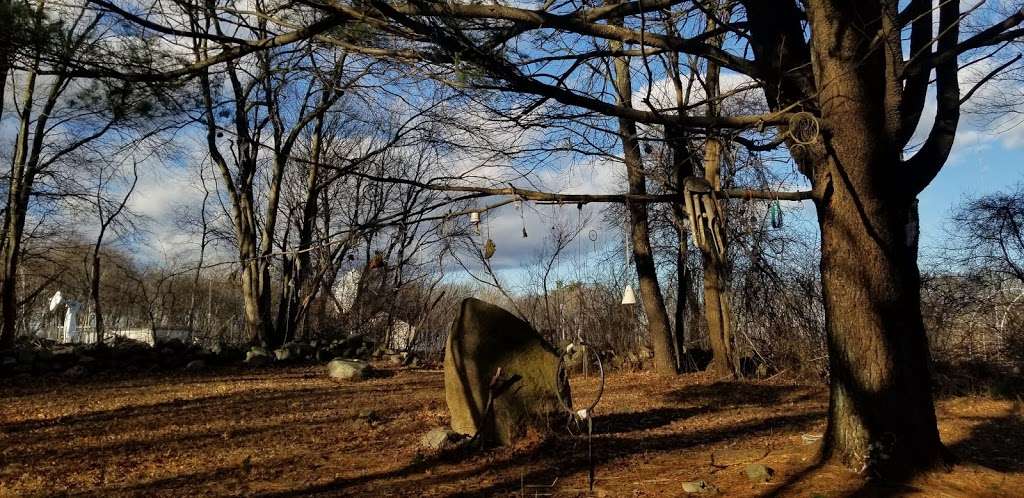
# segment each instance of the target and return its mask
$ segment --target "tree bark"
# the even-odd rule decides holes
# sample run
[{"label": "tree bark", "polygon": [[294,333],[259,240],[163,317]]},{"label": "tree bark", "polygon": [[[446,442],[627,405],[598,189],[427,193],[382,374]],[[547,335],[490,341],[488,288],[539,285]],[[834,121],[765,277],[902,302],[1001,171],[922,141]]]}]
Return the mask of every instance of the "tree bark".
[{"label": "tree bark", "polygon": [[[912,199],[879,192],[865,176],[858,175],[851,183],[835,182],[831,195],[817,203],[821,234],[821,264],[830,360],[830,391],[829,424],[825,436],[824,456],[836,458],[853,468],[868,468],[883,475],[932,466],[944,454],[936,426],[929,370],[929,351],[920,309],[920,278],[915,254],[916,248],[908,237],[907,228],[912,221]],[[832,166],[837,175],[844,165],[853,165],[855,152],[844,156]]]},{"label": "tree bark", "polygon": [[[17,273],[21,249],[21,235],[24,229],[25,215],[24,203],[19,201],[9,201],[7,212],[5,228],[6,235],[1,256],[3,260],[3,274],[0,283],[0,300],[2,300],[2,329],[0,329],[0,350],[12,348],[16,337],[18,307],[17,284]],[[20,197],[19,185],[12,182],[11,189],[9,196],[13,199]]]},{"label": "tree bark", "polygon": [[[0,254],[3,260],[3,272],[0,284],[0,306],[2,306],[3,322],[0,331],[0,349],[7,349],[13,347],[17,330],[18,299],[17,294],[17,275],[22,246],[22,240],[30,196],[35,179],[37,151],[41,146],[41,137],[37,137],[33,143],[29,141],[32,113],[32,106],[35,96],[39,55],[37,54],[33,62],[33,66],[26,79],[22,100],[24,108],[21,114],[14,154],[10,169],[8,195],[3,227],[4,233]],[[41,123],[45,124],[45,115],[36,122],[37,131]],[[50,110],[52,99],[47,103]]]},{"label": "tree bark", "polygon": [[[815,78],[818,84],[822,120],[829,125],[824,138],[824,158],[813,165],[812,178],[822,194],[815,200],[821,232],[821,269],[830,359],[830,406],[823,455],[877,475],[896,477],[937,464],[945,455],[936,424],[929,369],[930,357],[920,307],[920,276],[917,264],[915,189],[911,185],[907,166],[902,162],[897,128],[901,122],[885,110],[893,105],[893,83],[887,76],[893,64],[887,51],[867,42],[872,33],[881,33],[886,19],[895,16],[874,5],[821,1],[809,9]],[[955,2],[946,2],[939,13],[946,22],[957,17]]]},{"label": "tree bark", "polygon": [[[916,127],[913,108],[922,104],[920,83],[908,82],[905,96],[899,69],[903,63],[896,21],[896,3],[817,0],[806,3],[807,24],[811,27],[810,44],[806,43],[800,9],[794,1],[768,3],[744,0],[756,58],[766,78],[765,96],[773,110],[796,104],[820,116],[819,136],[802,138],[809,144],[791,149],[801,171],[813,182],[821,236],[821,267],[830,363],[830,408],[822,456],[875,475],[898,477],[941,463],[947,455],[939,439],[931,391],[929,351],[921,314],[914,199],[943,164],[956,128],[958,102],[955,61],[936,68],[937,119],[922,151],[929,151],[922,163],[900,160],[908,126]],[[956,43],[959,2],[941,2],[938,48],[943,50]],[[928,46],[917,38],[932,35],[931,16],[914,26],[913,46]],[[914,0],[914,12],[927,12],[930,6]]]},{"label": "tree bark", "polygon": [[[715,254],[705,249],[702,253],[704,296],[704,305],[710,344],[712,351],[712,360],[708,367],[708,371],[719,377],[732,377],[737,374],[735,354],[733,350],[733,344],[726,272],[726,254]],[[721,142],[715,138],[711,138],[706,142],[705,155],[705,177],[716,190],[721,188],[719,169],[720,164]],[[708,82],[712,81],[709,70]],[[717,76],[713,79],[717,87]],[[725,219],[719,221],[724,225]],[[726,210],[722,209],[723,217]]]},{"label": "tree bark", "polygon": [[[730,309],[726,266],[727,262],[727,253],[713,254],[708,251],[702,251],[704,295],[705,312],[712,354],[712,360],[707,370],[719,377],[733,377],[738,374],[737,359],[733,348],[732,321]],[[708,129],[708,138],[705,143],[704,175],[715,190],[720,190],[722,186],[720,170],[721,166],[723,145],[713,129]],[[707,101],[706,115],[712,118],[719,117],[720,75],[720,68],[715,62],[708,60],[704,86]],[[724,19],[729,19],[729,10],[721,8],[718,2],[713,2],[707,7]],[[717,27],[717,22],[709,16],[706,22],[706,31],[711,32]],[[712,38],[711,44],[721,46],[724,38],[720,35]],[[724,227],[726,220],[724,216],[726,210],[721,208],[722,217],[720,222],[723,226],[722,233],[727,233]],[[723,240],[723,246],[727,247],[727,241]]]},{"label": "tree bark", "polygon": [[[666,124],[665,129],[665,140],[671,152],[673,187],[681,198],[672,204],[673,225],[676,232],[678,248],[676,258],[676,267],[677,281],[674,338],[677,371],[690,371],[691,360],[687,351],[688,345],[688,337],[695,331],[687,323],[688,317],[697,308],[689,308],[693,292],[692,277],[688,267],[689,246],[688,217],[684,207],[683,192],[683,184],[686,178],[694,174],[694,153],[690,150],[684,129]],[[684,102],[681,85],[678,74],[674,74],[673,79],[676,86],[678,109],[682,109]],[[673,65],[679,62],[673,59]]]},{"label": "tree bark", "polygon": [[[627,202],[633,255],[639,283],[639,288],[654,352],[655,371],[662,375],[674,375],[676,371],[670,324],[658,278],[650,241],[647,204]],[[628,178],[628,193],[646,195],[646,182],[635,121],[625,118],[618,118],[619,133],[623,148],[623,156]],[[632,88],[628,57],[616,57],[614,61],[614,82],[620,104],[627,107],[631,104]],[[611,50],[620,50],[622,43],[610,42]],[[621,22],[621,19],[612,22]]]}]

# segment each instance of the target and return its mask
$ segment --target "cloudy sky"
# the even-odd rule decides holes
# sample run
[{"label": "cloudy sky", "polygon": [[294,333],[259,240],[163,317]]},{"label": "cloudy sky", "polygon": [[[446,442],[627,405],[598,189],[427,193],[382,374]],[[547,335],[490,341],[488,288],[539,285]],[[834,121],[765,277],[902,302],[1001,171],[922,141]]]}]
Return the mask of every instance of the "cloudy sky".
[{"label": "cloudy sky", "polygon": [[[921,240],[924,251],[941,246],[946,239],[947,222],[951,210],[966,198],[994,192],[1024,180],[1020,158],[1024,148],[1024,130],[1019,121],[1024,114],[1012,113],[996,121],[991,121],[982,116],[969,114],[962,119],[953,153],[947,164],[934,181],[920,196]],[[187,159],[181,163],[146,169],[131,203],[132,210],[152,220],[146,258],[160,258],[187,250],[195,245],[195,238],[179,229],[171,222],[181,209],[197,208],[202,198],[202,189],[197,186],[197,166],[203,162],[203,141],[185,132],[178,139]],[[486,215],[483,228],[498,247],[494,262],[497,268],[510,269],[534,259],[552,225],[560,223],[575,227],[580,216],[591,221],[583,228],[584,243],[580,245],[582,253],[592,252],[594,247],[621,243],[622,234],[602,226],[598,206],[586,206],[581,214],[574,206],[549,206],[505,207]],[[622,166],[614,162],[602,161],[565,167],[565,165],[537,170],[533,186],[554,192],[571,193],[618,193],[624,191]],[[1021,84],[1013,81],[995,81],[976,94],[974,101],[989,102],[1001,95],[1022,96]],[[964,93],[991,67],[983,62],[963,71],[960,78]],[[930,98],[921,126],[913,142],[919,143],[928,132],[934,112],[934,101]],[[726,72],[722,80],[726,91],[746,84],[748,80]],[[802,219],[813,220],[813,208],[806,202],[801,205],[788,204],[787,209],[802,211]],[[662,80],[651,89],[655,100],[665,99],[667,85]],[[646,88],[639,88],[635,96],[635,106],[642,107],[641,97],[647,94]],[[597,231],[597,245],[589,241],[589,230]],[[522,238],[524,225],[530,237]],[[1013,108],[1024,113],[1023,104]]]}]

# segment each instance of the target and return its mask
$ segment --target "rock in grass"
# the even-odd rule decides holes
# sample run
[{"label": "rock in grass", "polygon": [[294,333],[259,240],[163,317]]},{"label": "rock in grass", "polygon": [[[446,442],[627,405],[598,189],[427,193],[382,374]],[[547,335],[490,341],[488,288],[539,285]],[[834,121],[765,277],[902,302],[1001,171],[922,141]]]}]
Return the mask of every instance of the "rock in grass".
[{"label": "rock in grass", "polygon": [[697,481],[683,482],[682,487],[683,491],[690,494],[712,494],[717,493],[718,489],[714,485],[703,480],[699,480]]},{"label": "rock in grass", "polygon": [[272,358],[268,352],[262,347],[253,347],[246,353],[245,362],[247,365],[254,366],[264,366],[269,364],[272,362]]},{"label": "rock in grass", "polygon": [[756,483],[764,483],[770,481],[774,474],[774,470],[767,466],[762,464],[749,464],[745,466],[745,474],[750,481]]},{"label": "rock in grass", "polygon": [[328,376],[335,380],[362,380],[368,378],[371,372],[370,366],[367,362],[356,360],[334,359],[327,364]]},{"label": "rock in grass", "polygon": [[[485,442],[506,445],[514,442],[533,428],[541,433],[550,432],[555,420],[564,420],[564,411],[559,402],[556,388],[571,407],[568,384],[563,379],[557,381],[558,352],[525,322],[502,308],[471,298],[463,301],[447,341],[444,365],[446,403],[451,415],[451,428],[457,433],[472,435],[479,431]],[[491,416],[485,414],[490,382],[499,368],[502,374],[497,384],[505,389],[494,401]]]},{"label": "rock in grass", "polygon": [[451,449],[456,447],[468,438],[466,436],[455,432],[447,428],[442,427],[433,429],[423,436],[420,441],[420,445],[424,448],[434,451],[441,451]]},{"label": "rock in grass", "polygon": [[206,362],[200,359],[196,359],[189,362],[184,368],[185,371],[194,372],[204,370],[206,369]]}]

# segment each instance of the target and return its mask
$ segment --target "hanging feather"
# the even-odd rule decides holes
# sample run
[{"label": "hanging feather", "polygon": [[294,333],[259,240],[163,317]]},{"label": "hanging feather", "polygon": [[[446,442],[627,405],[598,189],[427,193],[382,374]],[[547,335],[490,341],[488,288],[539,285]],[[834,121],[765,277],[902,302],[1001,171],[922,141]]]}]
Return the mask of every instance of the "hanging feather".
[{"label": "hanging feather", "polygon": [[496,250],[496,246],[492,239],[488,238],[484,244],[483,255],[485,259],[489,260],[494,254]]}]

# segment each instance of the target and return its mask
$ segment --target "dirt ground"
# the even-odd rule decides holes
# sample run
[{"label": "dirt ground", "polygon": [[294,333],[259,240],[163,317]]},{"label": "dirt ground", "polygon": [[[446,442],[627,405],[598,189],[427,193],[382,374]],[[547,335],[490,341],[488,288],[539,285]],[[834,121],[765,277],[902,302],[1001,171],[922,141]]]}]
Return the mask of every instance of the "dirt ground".
[{"label": "dirt ground", "polygon": [[[321,367],[257,370],[216,370],[201,374],[169,374],[71,381],[58,378],[14,381],[0,386],[0,495],[27,496],[419,496],[588,496],[586,441],[567,434],[466,456],[436,456],[417,449],[421,435],[447,423],[440,371],[394,370],[385,377],[343,385],[328,381]],[[868,482],[844,468],[814,465],[815,437],[823,431],[827,397],[824,388],[777,381],[716,383],[696,374],[666,380],[640,373],[612,375],[596,415],[593,450],[596,467],[596,496],[685,496],[681,483],[701,479],[718,487],[721,496],[1024,496],[1024,410],[1019,403],[982,397],[940,399],[938,409],[943,440],[963,461],[950,472],[923,475],[904,485]],[[752,484],[743,473],[745,463],[764,463],[777,472],[770,483]],[[595,390],[593,379],[574,382],[574,398],[580,401]]]}]

